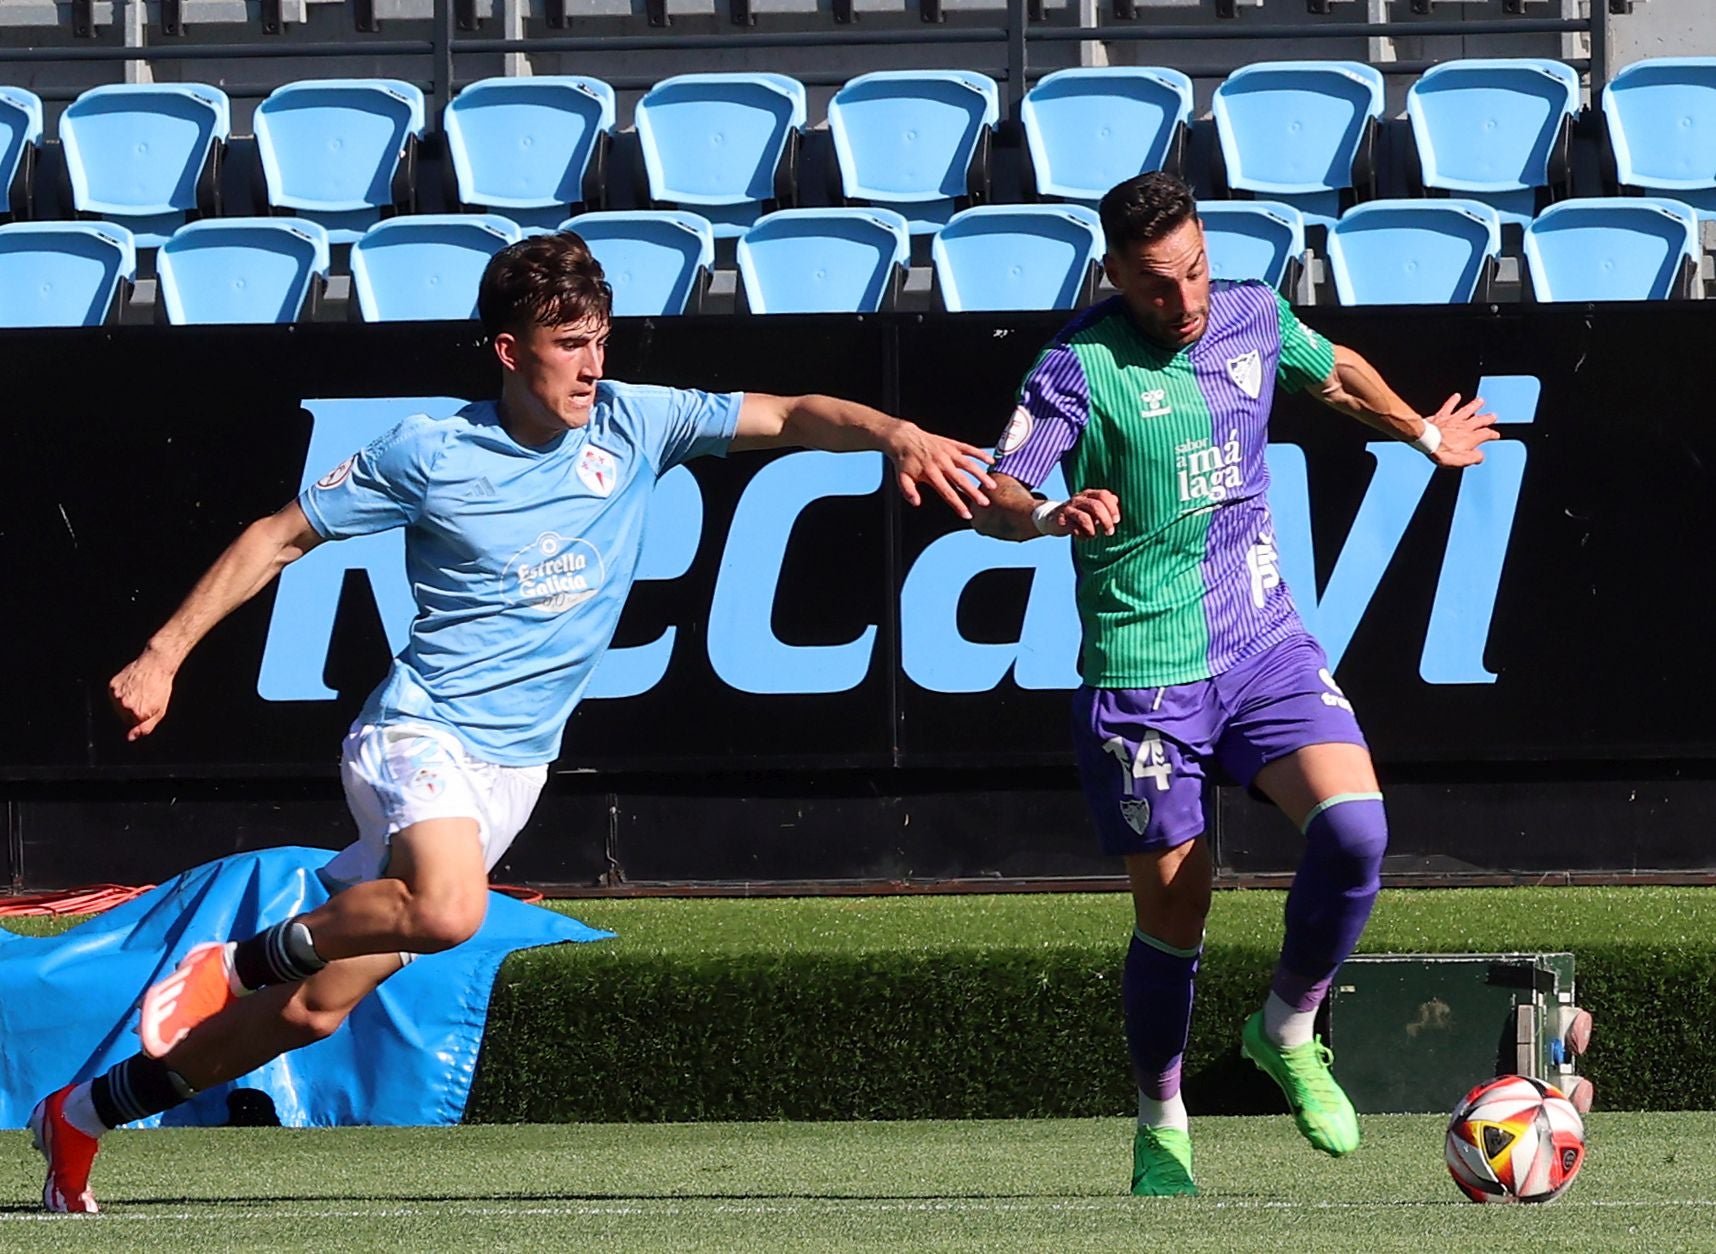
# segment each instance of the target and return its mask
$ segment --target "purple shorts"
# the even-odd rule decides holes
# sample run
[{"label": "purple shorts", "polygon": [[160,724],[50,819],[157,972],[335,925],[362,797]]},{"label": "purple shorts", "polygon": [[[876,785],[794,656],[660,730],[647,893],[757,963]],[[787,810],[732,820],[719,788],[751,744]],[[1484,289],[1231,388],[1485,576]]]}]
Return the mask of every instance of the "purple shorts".
[{"label": "purple shorts", "polygon": [[1366,744],[1350,702],[1330,675],[1322,648],[1308,635],[1296,635],[1274,645],[1211,679],[1147,690],[1079,688],[1074,697],[1074,745],[1083,787],[1104,853],[1120,855],[1172,848],[1197,837],[1206,828],[1202,801],[1206,764],[1213,760],[1239,784],[1249,787],[1263,765],[1310,745],[1324,743]]}]

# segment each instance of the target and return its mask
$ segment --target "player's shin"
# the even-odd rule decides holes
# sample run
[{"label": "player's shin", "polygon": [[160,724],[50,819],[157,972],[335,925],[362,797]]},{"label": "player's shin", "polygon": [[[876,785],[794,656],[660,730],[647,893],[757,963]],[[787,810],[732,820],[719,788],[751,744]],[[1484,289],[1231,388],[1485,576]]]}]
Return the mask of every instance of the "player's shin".
[{"label": "player's shin", "polygon": [[1283,948],[1264,1013],[1264,1031],[1276,1045],[1292,1047],[1311,1041],[1313,1017],[1338,967],[1354,949],[1372,910],[1380,885],[1380,867],[1387,843],[1386,817],[1380,793],[1359,793],[1333,797],[1313,811],[1305,826],[1306,848],[1286,904]]},{"label": "player's shin", "polygon": [[1124,1019],[1130,1055],[1140,1094],[1140,1124],[1187,1128],[1184,1104],[1180,1096],[1180,1067],[1188,1037],[1195,982],[1201,948],[1179,949],[1135,929],[1126,960],[1123,978]]}]

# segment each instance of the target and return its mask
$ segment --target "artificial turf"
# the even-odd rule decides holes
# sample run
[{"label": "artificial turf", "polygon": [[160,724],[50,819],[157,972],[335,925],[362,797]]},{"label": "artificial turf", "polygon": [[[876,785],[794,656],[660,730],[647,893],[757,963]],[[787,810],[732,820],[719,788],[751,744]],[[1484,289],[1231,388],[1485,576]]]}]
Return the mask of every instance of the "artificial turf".
[{"label": "artificial turf", "polygon": [[1591,1155],[1569,1195],[1548,1206],[1478,1206],[1462,1200],[1441,1166],[1441,1120],[1423,1116],[1370,1116],[1358,1154],[1335,1161],[1309,1151],[1286,1118],[1216,1118],[1194,1121],[1200,1198],[1152,1200],[1125,1197],[1131,1123],[1123,1119],[943,1122],[590,1125],[328,1130],[218,1129],[115,1133],[98,1161],[93,1184],[106,1212],[93,1218],[40,1216],[38,1161],[21,1132],[0,1137],[0,1248],[37,1251],[481,1249],[768,1250],[1311,1250],[1542,1249],[1577,1251],[1716,1249],[1716,1113],[1591,1115]]}]

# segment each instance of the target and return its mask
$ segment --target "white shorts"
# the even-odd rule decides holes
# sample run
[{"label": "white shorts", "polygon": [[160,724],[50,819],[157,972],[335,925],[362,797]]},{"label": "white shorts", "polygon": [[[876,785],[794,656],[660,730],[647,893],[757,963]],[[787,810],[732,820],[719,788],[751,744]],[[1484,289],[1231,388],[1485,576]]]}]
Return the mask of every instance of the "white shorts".
[{"label": "white shorts", "polygon": [[380,877],[386,869],[392,835],[426,819],[467,818],[476,820],[488,870],[500,860],[528,819],[547,779],[547,765],[509,767],[473,759],[459,740],[448,730],[421,722],[380,726],[355,724],[343,743],[341,773],[348,803],[360,836],[321,870],[323,878],[343,887]]}]

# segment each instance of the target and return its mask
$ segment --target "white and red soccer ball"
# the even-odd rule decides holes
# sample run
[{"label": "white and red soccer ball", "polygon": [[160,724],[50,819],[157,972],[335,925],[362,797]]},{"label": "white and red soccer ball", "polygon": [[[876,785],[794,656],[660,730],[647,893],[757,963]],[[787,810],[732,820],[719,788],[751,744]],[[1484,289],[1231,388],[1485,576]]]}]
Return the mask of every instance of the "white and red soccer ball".
[{"label": "white and red soccer ball", "polygon": [[1585,1138],[1581,1114],[1561,1091],[1545,1082],[1511,1074],[1491,1080],[1474,1088],[1454,1109],[1446,1133],[1446,1163],[1456,1184],[1469,1199],[1479,1202],[1548,1202],[1561,1195],[1573,1182],[1585,1159]]}]

